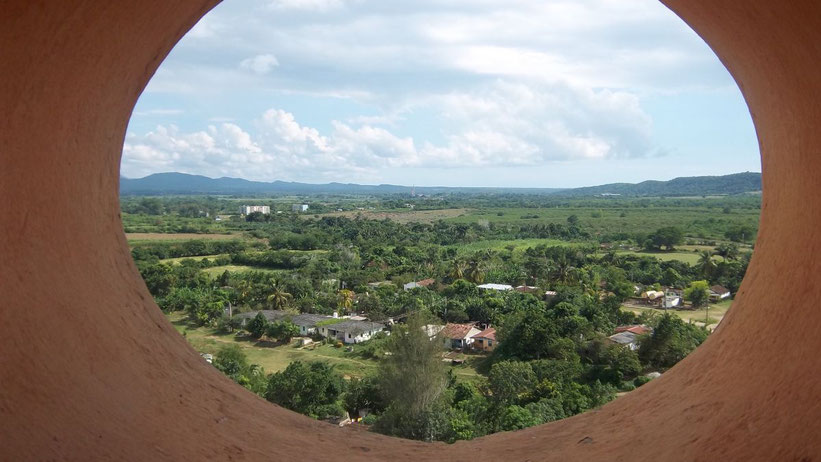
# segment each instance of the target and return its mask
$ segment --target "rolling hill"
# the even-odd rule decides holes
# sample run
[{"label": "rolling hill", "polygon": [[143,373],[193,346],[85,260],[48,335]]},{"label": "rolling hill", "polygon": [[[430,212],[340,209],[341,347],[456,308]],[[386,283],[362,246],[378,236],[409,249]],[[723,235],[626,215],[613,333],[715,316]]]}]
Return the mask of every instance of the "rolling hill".
[{"label": "rolling hill", "polygon": [[[211,194],[215,195],[262,194],[302,195],[317,194],[410,194],[412,186],[383,184],[379,185],[367,185],[339,183],[315,184],[283,181],[263,182],[224,177],[216,179],[198,175],[171,172],[154,174],[138,179],[120,178],[120,192],[124,195],[168,195]],[[460,193],[553,194],[572,197],[587,196],[615,195],[635,197],[640,196],[673,196],[728,195],[761,191],[761,174],[754,171],[721,176],[680,177],[667,181],[650,180],[635,184],[618,183],[570,189],[550,188],[502,188],[480,187],[415,187],[416,194],[427,194]]]}]

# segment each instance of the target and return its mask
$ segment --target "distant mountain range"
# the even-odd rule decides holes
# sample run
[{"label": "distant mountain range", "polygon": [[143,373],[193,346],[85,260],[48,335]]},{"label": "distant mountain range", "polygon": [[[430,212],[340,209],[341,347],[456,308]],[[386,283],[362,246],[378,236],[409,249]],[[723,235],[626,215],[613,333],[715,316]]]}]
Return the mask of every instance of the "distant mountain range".
[{"label": "distant mountain range", "polygon": [[626,196],[690,196],[713,195],[730,195],[761,191],[761,173],[755,172],[745,172],[721,176],[680,177],[667,181],[650,180],[635,184],[625,183],[616,183],[596,186],[576,188],[563,191],[561,195],[578,196],[585,196],[615,194]]},{"label": "distant mountain range", "polygon": [[645,181],[637,184],[619,183],[570,189],[550,188],[435,187],[416,187],[384,184],[378,185],[366,185],[338,183],[318,184],[279,181],[263,182],[224,177],[215,179],[203,176],[172,172],[155,174],[138,179],[120,178],[120,192],[124,195],[181,195],[198,194],[231,195],[293,194],[298,195],[321,194],[368,194],[372,195],[410,193],[413,189],[417,194],[468,193],[551,194],[574,197],[603,195],[640,196],[682,196],[739,194],[761,191],[761,173],[749,172],[720,176],[683,177],[667,181]]}]

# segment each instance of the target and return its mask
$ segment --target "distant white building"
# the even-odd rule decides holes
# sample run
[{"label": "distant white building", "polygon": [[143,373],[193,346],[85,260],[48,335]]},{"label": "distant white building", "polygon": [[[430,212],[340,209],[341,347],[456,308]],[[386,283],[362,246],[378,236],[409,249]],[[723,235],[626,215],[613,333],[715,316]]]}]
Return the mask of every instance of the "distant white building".
[{"label": "distant white building", "polygon": [[731,292],[727,289],[720,285],[715,285],[709,288],[709,296],[710,300],[715,302],[731,297]]},{"label": "distant white building", "polygon": [[270,214],[270,207],[262,205],[241,205],[239,214],[244,215],[248,215],[252,213],[258,212],[264,214]]},{"label": "distant white building", "polygon": [[306,204],[293,204],[291,208],[292,212],[305,212],[308,210],[309,206]]},{"label": "distant white building", "polygon": [[316,332],[326,338],[334,338],[348,344],[360,343],[368,340],[377,333],[385,330],[384,324],[366,321],[356,320],[345,320],[337,323],[326,325],[320,325],[316,327]]},{"label": "distant white building", "polygon": [[504,284],[486,283],[488,284],[482,284],[477,286],[477,288],[481,289],[501,291],[509,291],[514,289],[512,285]]}]

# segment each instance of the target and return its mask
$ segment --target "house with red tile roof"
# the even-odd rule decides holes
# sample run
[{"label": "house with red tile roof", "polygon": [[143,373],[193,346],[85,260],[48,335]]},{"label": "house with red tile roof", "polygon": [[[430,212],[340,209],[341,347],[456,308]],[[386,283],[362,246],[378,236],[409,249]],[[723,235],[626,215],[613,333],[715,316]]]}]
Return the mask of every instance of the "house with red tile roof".
[{"label": "house with red tile roof", "polygon": [[652,328],[645,325],[626,325],[622,326],[615,327],[615,333],[629,332],[637,335],[641,335],[652,332]]},{"label": "house with red tile roof", "polygon": [[407,283],[403,285],[403,289],[406,291],[421,287],[427,287],[433,284],[435,280],[430,278],[429,279],[425,279],[418,281]]},{"label": "house with red tile roof", "polygon": [[473,336],[482,332],[472,324],[464,324],[448,323],[440,333],[444,341],[446,347],[452,349],[464,349],[471,345],[474,341]]},{"label": "house with red tile roof", "polygon": [[489,327],[488,328],[475,335],[472,336],[473,342],[473,348],[478,350],[485,351],[493,351],[497,345],[496,336],[496,332],[495,328]]}]

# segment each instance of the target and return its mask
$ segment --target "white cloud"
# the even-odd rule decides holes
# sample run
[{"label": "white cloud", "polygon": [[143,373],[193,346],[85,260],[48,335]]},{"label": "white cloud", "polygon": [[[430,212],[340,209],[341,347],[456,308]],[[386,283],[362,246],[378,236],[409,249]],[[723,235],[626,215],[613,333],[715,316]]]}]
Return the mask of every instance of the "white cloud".
[{"label": "white cloud", "polygon": [[240,62],[240,68],[254,73],[260,75],[268,74],[275,68],[279,66],[279,62],[275,56],[271,54],[262,54],[244,60]]},{"label": "white cloud", "polygon": [[508,0],[419,0],[415,2],[386,2],[382,0],[260,0],[256,2],[223,2],[178,44],[143,94],[146,108],[173,106],[181,109],[144,109],[139,105],[135,115],[175,116],[186,132],[167,124],[152,130],[153,119],[137,118],[124,150],[123,172],[132,177],[163,170],[191,171],[214,176],[232,175],[264,180],[347,181],[380,182],[382,171],[411,167],[418,170],[472,167],[530,168],[608,159],[647,158],[663,149],[678,149],[680,144],[660,139],[649,114],[664,114],[662,123],[686,125],[688,120],[674,121],[675,109],[649,100],[660,95],[686,95],[693,91],[738,92],[725,69],[709,49],[681,20],[656,0]]},{"label": "white cloud", "polygon": [[370,124],[333,121],[331,131],[325,135],[315,128],[301,125],[292,114],[280,109],[268,109],[256,120],[251,134],[232,122],[211,126],[205,131],[182,133],[175,127],[160,127],[142,136],[130,135],[126,141],[123,169],[132,176],[153,160],[165,168],[179,164],[180,169],[198,166],[211,173],[229,171],[236,175],[256,179],[330,179],[355,175],[361,180],[377,182],[376,172],[383,168],[408,167],[440,168],[542,166],[556,161],[646,156],[649,152],[650,120],[640,109],[636,96],[623,92],[570,87],[565,85],[533,86],[498,81],[493,84],[431,97],[416,103],[436,115],[444,131],[444,142],[438,144],[408,136],[398,136],[387,129]]}]

